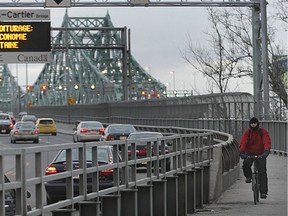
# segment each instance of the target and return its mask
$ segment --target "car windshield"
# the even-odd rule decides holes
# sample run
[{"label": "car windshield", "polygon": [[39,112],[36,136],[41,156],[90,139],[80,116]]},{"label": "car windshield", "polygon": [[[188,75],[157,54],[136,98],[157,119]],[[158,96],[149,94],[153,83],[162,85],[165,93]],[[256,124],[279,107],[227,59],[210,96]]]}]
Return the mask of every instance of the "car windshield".
[{"label": "car windshield", "polygon": [[159,133],[139,133],[137,134],[131,134],[129,135],[129,139],[138,139],[153,138],[162,137],[163,135]]},{"label": "car windshield", "polygon": [[0,115],[0,120],[10,120],[10,119],[8,115]]},{"label": "car windshield", "polygon": [[39,123],[42,124],[53,124],[53,120],[46,119],[44,120],[40,120]]},{"label": "car windshield", "polygon": [[81,124],[81,128],[102,128],[103,127],[101,123],[95,122],[85,122]]},{"label": "car windshield", "polygon": [[110,133],[131,133],[136,131],[134,127],[131,125],[114,125],[116,126],[111,126],[108,131]]},{"label": "car windshield", "polygon": [[16,125],[16,129],[34,129],[35,125],[31,123],[17,123]]},{"label": "car windshield", "polygon": [[36,117],[34,116],[23,116],[23,120],[27,120],[25,121],[30,120],[36,120]]},{"label": "car windshield", "polygon": [[[109,163],[108,150],[105,148],[98,148],[98,161],[101,162]],[[66,161],[66,150],[62,150],[58,156],[55,161],[56,162]],[[79,161],[79,153],[78,149],[72,149],[72,157],[73,161]],[[86,148],[86,160],[88,161],[92,161],[92,148],[88,148],[87,150]]]}]

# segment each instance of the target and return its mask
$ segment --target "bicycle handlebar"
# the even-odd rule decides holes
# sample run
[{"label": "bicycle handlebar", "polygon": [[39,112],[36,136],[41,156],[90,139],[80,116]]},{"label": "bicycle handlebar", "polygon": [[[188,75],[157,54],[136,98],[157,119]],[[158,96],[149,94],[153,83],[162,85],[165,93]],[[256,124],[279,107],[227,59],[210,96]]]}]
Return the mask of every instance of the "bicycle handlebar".
[{"label": "bicycle handlebar", "polygon": [[246,157],[248,158],[257,159],[262,158],[261,155],[253,155],[251,156]]}]

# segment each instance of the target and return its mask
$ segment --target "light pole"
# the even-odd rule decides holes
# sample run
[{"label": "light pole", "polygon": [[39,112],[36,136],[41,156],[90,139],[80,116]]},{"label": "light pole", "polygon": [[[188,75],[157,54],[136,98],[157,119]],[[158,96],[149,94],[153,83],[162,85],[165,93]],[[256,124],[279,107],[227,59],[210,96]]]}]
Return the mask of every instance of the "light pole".
[{"label": "light pole", "polygon": [[151,67],[146,67],[145,69],[147,70],[150,75],[151,75]]},{"label": "light pole", "polygon": [[175,71],[170,71],[170,74],[174,75],[173,76],[173,90],[175,90]]},{"label": "light pole", "polygon": [[181,83],[183,86],[183,90],[185,90],[185,82],[183,81],[181,81]]},{"label": "light pole", "polygon": [[196,74],[192,74],[194,85],[192,89],[193,94],[194,96],[194,91],[196,94]]}]

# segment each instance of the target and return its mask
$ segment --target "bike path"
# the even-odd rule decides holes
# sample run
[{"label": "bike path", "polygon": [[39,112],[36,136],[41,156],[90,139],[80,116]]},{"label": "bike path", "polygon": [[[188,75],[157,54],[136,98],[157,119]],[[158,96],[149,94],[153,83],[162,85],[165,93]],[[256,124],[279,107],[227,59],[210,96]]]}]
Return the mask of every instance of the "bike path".
[{"label": "bike path", "polygon": [[[287,216],[287,157],[283,156],[273,155],[271,153],[267,159],[268,188],[268,195],[267,199],[260,199],[260,202],[256,205],[254,205],[252,189],[251,188],[251,183],[245,183],[245,178],[243,174],[242,168],[240,174],[239,179],[214,202],[208,205],[205,205],[203,209],[197,209],[197,212],[193,214],[189,214],[189,216],[213,215],[214,216],[273,216],[271,215],[280,216]],[[242,159],[241,161],[241,167],[242,167]]]}]

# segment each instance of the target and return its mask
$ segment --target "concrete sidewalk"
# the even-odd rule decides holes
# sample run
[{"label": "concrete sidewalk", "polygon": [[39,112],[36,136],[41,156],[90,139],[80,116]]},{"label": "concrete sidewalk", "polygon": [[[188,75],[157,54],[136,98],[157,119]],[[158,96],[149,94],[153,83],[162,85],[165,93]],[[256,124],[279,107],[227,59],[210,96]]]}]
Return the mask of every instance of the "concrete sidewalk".
[{"label": "concrete sidewalk", "polygon": [[[251,184],[245,183],[245,178],[243,175],[242,169],[238,180],[214,202],[206,206],[202,209],[198,209],[196,213],[191,215],[195,216],[202,215],[229,216],[269,216],[273,215],[278,216],[287,216],[287,157],[283,156],[274,155],[270,155],[267,159],[268,187],[268,195],[267,199],[260,199],[260,203],[254,206]],[[241,168],[242,166],[242,159],[241,161]]]}]

